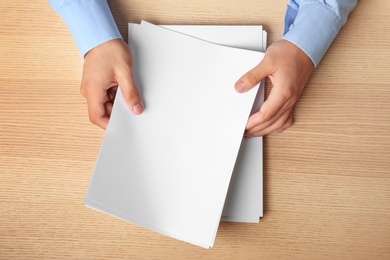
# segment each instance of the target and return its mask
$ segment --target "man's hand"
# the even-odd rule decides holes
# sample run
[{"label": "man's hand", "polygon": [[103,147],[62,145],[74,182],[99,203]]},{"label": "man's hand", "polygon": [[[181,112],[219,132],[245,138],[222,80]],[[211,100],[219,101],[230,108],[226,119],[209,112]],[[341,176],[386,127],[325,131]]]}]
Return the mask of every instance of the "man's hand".
[{"label": "man's hand", "polygon": [[263,136],[273,132],[280,133],[292,125],[293,121],[293,107],[298,100],[310,75],[314,68],[312,61],[303,51],[293,44],[285,40],[281,40],[271,45],[267,50],[263,59],[260,64],[244,75],[235,85],[236,91],[243,93],[255,86],[263,79],[268,76],[273,84],[273,87],[269,96],[262,106],[259,112],[252,115],[247,122],[245,136],[249,137],[256,136]]},{"label": "man's hand", "polygon": [[132,71],[132,58],[130,50],[124,41],[120,39],[116,39],[104,43],[92,49],[86,54],[84,63],[81,87],[81,93],[87,100],[89,116],[91,122],[104,129],[106,129],[112,109],[118,85],[120,85],[123,95],[125,101],[133,113],[137,115],[143,113],[143,105],[137,88],[133,80]]}]

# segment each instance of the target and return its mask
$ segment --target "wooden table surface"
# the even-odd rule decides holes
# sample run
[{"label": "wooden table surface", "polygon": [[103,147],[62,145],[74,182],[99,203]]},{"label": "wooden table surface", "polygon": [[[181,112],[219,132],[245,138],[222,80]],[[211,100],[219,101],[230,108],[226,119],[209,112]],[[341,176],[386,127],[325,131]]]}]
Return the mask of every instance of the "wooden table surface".
[{"label": "wooden table surface", "polygon": [[[390,259],[390,4],[388,0],[362,0],[312,76],[296,108],[294,126],[282,134],[271,134],[264,139],[264,193],[265,215],[259,224],[221,223],[214,248],[207,250],[155,233],[85,207],[83,200],[105,131],[89,123],[85,101],[81,96],[79,90],[83,61],[64,23],[52,10],[46,0],[1,0],[0,8],[0,259],[148,259]],[[158,24],[263,24],[269,34],[269,44],[278,40],[282,31],[286,0],[224,0],[199,0],[192,3],[182,0],[127,0],[117,1],[111,0],[112,11],[125,38],[128,21],[138,22],[142,19]],[[272,85],[267,80],[267,90]]]}]

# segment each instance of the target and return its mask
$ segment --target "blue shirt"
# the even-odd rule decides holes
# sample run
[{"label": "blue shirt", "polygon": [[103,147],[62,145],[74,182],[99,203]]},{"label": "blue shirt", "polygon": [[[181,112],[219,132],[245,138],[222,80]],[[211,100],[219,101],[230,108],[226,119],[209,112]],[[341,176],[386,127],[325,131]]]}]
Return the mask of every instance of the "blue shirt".
[{"label": "blue shirt", "polygon": [[[320,61],[341,28],[346,22],[349,14],[357,4],[357,0],[291,0],[287,5],[284,23],[284,30],[282,39],[292,42],[307,54],[316,67]],[[49,0],[52,7],[63,19],[66,23],[73,36],[81,54],[84,56],[91,49],[105,42],[113,39],[122,38],[111,13],[108,5],[107,0]]]}]

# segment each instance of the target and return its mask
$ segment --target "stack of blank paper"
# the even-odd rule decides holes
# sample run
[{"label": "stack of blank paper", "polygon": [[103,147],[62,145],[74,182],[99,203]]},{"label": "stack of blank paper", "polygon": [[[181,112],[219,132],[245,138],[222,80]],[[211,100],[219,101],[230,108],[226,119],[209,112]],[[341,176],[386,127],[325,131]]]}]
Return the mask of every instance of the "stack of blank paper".
[{"label": "stack of blank paper", "polygon": [[235,92],[234,85],[237,80],[261,61],[265,47],[265,33],[260,26],[157,26],[143,21],[140,25],[129,24],[129,42],[134,58],[134,78],[140,90],[145,108],[143,115],[136,116],[132,114],[124,101],[119,87],[110,120],[85,199],[87,206],[157,232],[206,248],[213,246],[220,220],[244,222],[258,222],[263,213],[262,206],[262,138],[242,139],[249,115],[260,108],[263,97],[263,90],[257,86],[244,94]]}]

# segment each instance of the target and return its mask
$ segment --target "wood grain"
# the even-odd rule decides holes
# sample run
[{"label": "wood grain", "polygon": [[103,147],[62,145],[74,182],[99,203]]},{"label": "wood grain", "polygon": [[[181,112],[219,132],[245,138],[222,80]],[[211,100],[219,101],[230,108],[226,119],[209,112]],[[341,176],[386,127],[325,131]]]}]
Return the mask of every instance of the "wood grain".
[{"label": "wood grain", "polygon": [[[78,92],[83,62],[64,23],[51,9],[46,0],[1,0],[0,5],[1,15],[0,30],[0,259],[390,259],[390,33],[390,5],[387,0],[361,0],[319,66],[313,74],[296,108],[294,126],[283,134],[272,134],[265,138],[264,162],[265,216],[259,224],[221,223],[214,248],[206,250],[166,237],[86,208],[83,200],[104,132],[89,123],[85,101]],[[123,0],[109,2],[122,34],[127,37],[127,22],[138,22],[143,19],[160,24],[263,24],[269,33],[269,43],[278,40],[281,34],[286,1],[225,0],[219,1],[147,0]],[[272,87],[267,80],[267,90]]]}]

